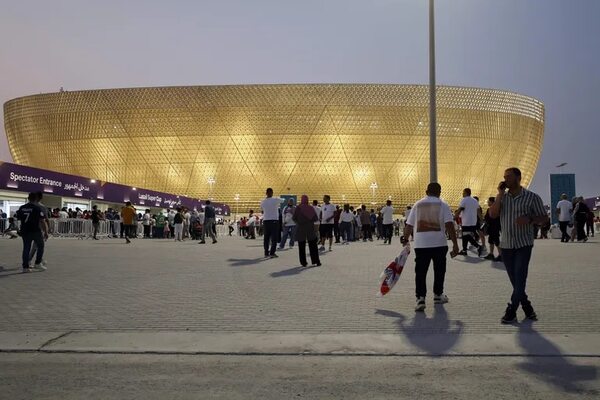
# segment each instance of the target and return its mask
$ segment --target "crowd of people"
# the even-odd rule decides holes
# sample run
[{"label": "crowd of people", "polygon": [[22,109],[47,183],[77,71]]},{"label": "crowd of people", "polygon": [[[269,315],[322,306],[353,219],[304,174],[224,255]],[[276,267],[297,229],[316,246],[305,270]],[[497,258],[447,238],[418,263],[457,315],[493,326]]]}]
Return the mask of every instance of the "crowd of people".
[{"label": "crowd of people", "polygon": [[[510,301],[502,318],[501,323],[513,323],[516,319],[516,312],[521,306],[527,319],[537,320],[537,315],[525,291],[533,244],[540,230],[542,239],[546,237],[551,222],[540,196],[520,186],[521,174],[519,168],[508,168],[504,174],[504,180],[498,186],[498,195],[487,199],[487,209],[484,214],[477,196],[473,196],[470,188],[463,189],[463,197],[454,213],[441,198],[441,186],[433,181],[427,186],[426,196],[404,210],[402,218],[394,218],[395,212],[391,199],[379,209],[368,209],[364,204],[356,207],[346,204],[342,206],[332,204],[330,195],[324,195],[321,203],[302,194],[299,204],[289,198],[282,207],[282,199],[274,196],[273,189],[269,187],[260,206],[261,215],[250,209],[248,217],[228,223],[230,236],[238,228],[239,235],[251,240],[262,235],[265,258],[278,258],[277,251],[297,244],[300,266],[308,266],[306,246],[313,266],[321,266],[321,255],[326,251],[333,251],[333,243],[346,244],[357,241],[374,242],[374,238],[390,245],[394,236],[400,236],[400,243],[405,246],[412,240],[415,253],[415,276],[416,312],[426,309],[426,276],[431,262],[434,270],[433,301],[437,304],[447,303],[450,298],[443,292],[449,239],[452,245],[450,256],[469,256],[468,250],[474,250],[477,256],[496,262],[503,262],[513,289]],[[11,217],[5,233],[14,238],[21,236],[23,241],[22,264],[23,272],[43,271],[47,268],[43,256],[49,232],[49,219],[91,219],[95,237],[99,221],[120,221],[112,225],[112,236],[124,238],[128,244],[137,234],[138,223],[143,225],[143,238],[170,238],[178,242],[188,238],[204,243],[208,236],[217,244],[216,228],[217,216],[211,202],[207,200],[202,210],[189,210],[183,207],[153,214],[149,208],[139,213],[129,201],[118,211],[110,208],[103,212],[94,205],[91,211],[76,209],[48,209],[42,203],[43,193],[29,193],[28,201]],[[586,242],[589,234],[594,235],[594,223],[599,223],[580,196],[569,201],[564,193],[554,211],[557,215],[562,236],[561,242],[577,241]],[[459,248],[458,238],[462,238],[462,249]]]}]

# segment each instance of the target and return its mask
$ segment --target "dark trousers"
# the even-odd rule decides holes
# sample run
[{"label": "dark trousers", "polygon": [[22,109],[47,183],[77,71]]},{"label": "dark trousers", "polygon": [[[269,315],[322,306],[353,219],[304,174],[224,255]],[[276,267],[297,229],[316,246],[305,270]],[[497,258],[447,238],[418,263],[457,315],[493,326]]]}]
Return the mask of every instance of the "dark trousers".
[{"label": "dark trousers", "polygon": [[[318,249],[317,240],[316,238],[313,240],[308,241],[308,244],[311,261],[312,264],[320,264]],[[306,241],[298,241],[299,256],[300,264],[303,265],[307,265],[306,252]]]},{"label": "dark trousers", "polygon": [[586,233],[588,236],[592,235],[590,236],[594,237],[594,222],[588,220],[586,223]]},{"label": "dark trousers", "polygon": [[353,240],[353,232],[354,228],[353,227],[352,222],[341,222],[340,225],[340,229],[342,238],[346,241],[348,241],[348,242]]},{"label": "dark trousers", "polygon": [[338,223],[334,223],[334,228],[333,228],[335,240],[336,243],[339,243],[340,241],[340,235],[341,237],[339,222]]},{"label": "dark trousers", "polygon": [[502,259],[505,265],[513,290],[511,297],[511,304],[514,310],[518,309],[519,305],[530,305],[526,291],[526,285],[529,263],[531,256],[533,246],[526,246],[518,249],[506,249],[502,248]]},{"label": "dark trousers", "polygon": [[475,235],[477,235],[477,231],[476,226],[463,226],[462,229],[462,240],[463,250],[467,252],[467,247],[469,242],[470,243],[477,248],[481,247],[480,246],[475,239]]},{"label": "dark trousers", "polygon": [[145,238],[149,238],[150,236],[151,226],[149,225],[143,225],[144,235]]},{"label": "dark trousers", "polygon": [[278,234],[279,228],[279,222],[276,220],[269,220],[263,221],[263,225],[264,235],[263,240],[265,256],[274,255],[276,251]]},{"label": "dark trousers", "polygon": [[372,236],[371,225],[364,225],[363,223],[362,228],[363,236],[363,240],[372,239]]},{"label": "dark trousers", "polygon": [[393,231],[393,224],[384,224],[383,227],[383,233],[384,239],[388,240],[391,244],[391,242]]},{"label": "dark trousers", "polygon": [[44,252],[44,246],[45,242],[41,231],[40,232],[26,233],[22,234],[23,245],[22,258],[22,268],[29,268],[29,259],[32,243],[35,243],[37,248],[35,264],[39,264],[42,260]]},{"label": "dark trousers", "polygon": [[578,241],[582,240],[587,239],[587,236],[585,230],[586,221],[584,220],[577,220],[576,226],[577,230],[577,239]]},{"label": "dark trousers", "polygon": [[444,284],[446,269],[446,255],[448,251],[448,246],[442,246],[444,247],[422,248],[415,248],[415,268],[416,298],[425,297],[427,293],[426,283],[426,279],[430,263],[433,261],[434,277],[434,294],[439,295],[443,294]]},{"label": "dark trousers", "polygon": [[135,238],[137,235],[137,225],[132,224],[130,225],[126,225],[125,228],[125,233],[126,237],[131,238]]},{"label": "dark trousers", "polygon": [[569,221],[559,221],[559,225],[561,233],[562,233],[561,238],[561,242],[564,241],[569,241],[570,239],[570,237],[567,232]]}]

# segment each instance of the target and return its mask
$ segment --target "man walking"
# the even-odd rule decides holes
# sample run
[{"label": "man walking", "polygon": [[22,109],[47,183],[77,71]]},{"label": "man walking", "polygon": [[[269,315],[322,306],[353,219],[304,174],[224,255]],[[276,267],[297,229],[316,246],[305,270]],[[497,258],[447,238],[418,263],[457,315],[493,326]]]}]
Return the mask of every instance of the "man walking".
[{"label": "man walking", "polygon": [[381,209],[381,213],[383,218],[382,222],[383,230],[384,244],[386,243],[391,244],[392,237],[393,233],[393,214],[394,210],[392,206],[392,201],[387,199],[386,206]]},{"label": "man walking", "polygon": [[430,263],[433,261],[434,275],[434,304],[443,304],[449,302],[448,298],[444,293],[444,284],[446,269],[446,255],[448,251],[446,231],[454,246],[450,253],[451,257],[455,257],[459,251],[454,224],[453,216],[447,203],[440,199],[441,187],[438,183],[430,183],[427,187],[426,196],[414,204],[407,221],[402,240],[404,244],[408,243],[410,235],[414,235],[416,295],[417,301],[415,311],[423,311],[426,307],[426,278]]},{"label": "man walking", "polygon": [[122,210],[121,214],[122,222],[125,228],[124,230],[125,234],[126,243],[128,244],[131,242],[129,237],[133,237],[136,232],[136,211],[131,202],[127,201],[125,206]]},{"label": "man walking", "polygon": [[92,211],[91,216],[93,231],[93,239],[95,240],[99,240],[97,237],[97,233],[99,228],[99,224],[101,217],[100,213],[97,208],[97,205],[93,205],[95,206],[92,206]]},{"label": "man walking", "polygon": [[500,245],[502,256],[513,290],[510,301],[501,322],[507,324],[515,322],[517,310],[520,304],[528,320],[537,320],[537,316],[526,293],[526,284],[530,259],[534,242],[534,229],[533,224],[542,225],[546,223],[548,218],[540,196],[526,189],[521,186],[521,171],[514,167],[506,170],[504,174],[504,181],[499,184],[496,199],[489,209],[491,218],[500,217],[501,230],[500,239]]},{"label": "man walking", "polygon": [[[47,268],[43,265],[44,241],[48,239],[48,228],[45,221],[46,217],[46,211],[37,204],[38,196],[35,192],[28,195],[28,203],[20,207],[16,214],[17,218],[20,222],[20,230],[23,242],[22,261],[22,268],[24,273],[35,271],[43,271]],[[32,243],[35,243],[37,248],[35,263],[32,269],[30,268],[29,259]]]},{"label": "man walking", "polygon": [[463,197],[456,212],[456,216],[460,215],[462,223],[462,242],[463,250],[458,254],[465,256],[467,255],[467,247],[470,242],[478,251],[478,256],[480,256],[485,248],[475,240],[475,235],[478,235],[477,227],[479,204],[477,200],[471,196],[471,189],[466,187],[463,191]]},{"label": "man walking", "polygon": [[556,208],[556,213],[558,217],[561,234],[561,242],[569,242],[570,238],[567,232],[567,227],[571,220],[571,215],[573,208],[572,202],[566,199],[569,197],[564,192],[561,196],[561,200],[557,203]]},{"label": "man walking", "polygon": [[[485,259],[493,261],[498,262],[502,261],[501,255],[500,242],[500,233],[501,227],[499,218],[491,218],[489,208],[493,205],[495,201],[495,197],[490,197],[488,200],[488,209],[485,214],[484,218],[486,230],[488,237],[488,242],[490,245],[490,249],[488,254]],[[495,246],[498,250],[498,256],[496,257],[493,256]]]},{"label": "man walking", "polygon": [[371,224],[371,220],[370,215],[366,208],[366,205],[363,204],[361,207],[360,219],[361,227],[363,234],[363,242],[369,241],[373,241],[372,237]]},{"label": "man walking", "polygon": [[212,244],[217,243],[216,236],[214,232],[213,227],[215,224],[216,217],[216,213],[214,208],[211,204],[211,200],[205,200],[204,217],[204,223],[203,228],[202,239],[198,244],[204,244],[206,236],[210,235],[212,239]]},{"label": "man walking", "polygon": [[283,229],[282,238],[279,245],[279,249],[284,249],[287,240],[289,237],[289,248],[293,248],[295,239],[296,225],[295,220],[294,222],[293,217],[296,207],[294,204],[294,199],[289,198],[286,206],[283,211],[282,221],[283,223]]},{"label": "man walking", "polygon": [[[282,199],[273,197],[273,188],[267,188],[266,193],[266,198],[262,200],[261,207],[263,214],[263,225],[264,235],[263,240],[265,257],[276,258],[277,239],[277,235],[279,228],[279,215],[281,200]],[[270,248],[268,247],[270,242]]]},{"label": "man walking", "polygon": [[323,200],[324,204],[321,208],[321,221],[319,229],[320,235],[320,243],[321,245],[319,249],[321,251],[325,251],[325,243],[328,238],[329,240],[329,251],[332,251],[334,218],[336,210],[336,206],[330,203],[330,195],[324,195]]}]

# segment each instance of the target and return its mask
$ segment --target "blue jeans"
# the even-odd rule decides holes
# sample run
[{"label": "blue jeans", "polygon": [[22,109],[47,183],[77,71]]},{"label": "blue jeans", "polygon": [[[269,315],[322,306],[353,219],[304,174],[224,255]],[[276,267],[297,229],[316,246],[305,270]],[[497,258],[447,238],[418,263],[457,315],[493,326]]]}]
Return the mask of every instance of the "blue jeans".
[{"label": "blue jeans", "polygon": [[340,225],[340,231],[342,238],[346,241],[352,241],[353,239],[353,227],[351,222],[341,222]]},{"label": "blue jeans", "polygon": [[526,285],[529,263],[531,256],[533,246],[526,246],[518,249],[508,249],[502,248],[502,261],[504,262],[513,290],[511,298],[511,305],[514,310],[518,309],[519,305],[530,305],[526,291]]},{"label": "blue jeans", "polygon": [[26,233],[22,234],[23,245],[22,260],[22,268],[29,268],[29,260],[32,243],[35,242],[37,249],[36,255],[35,264],[39,264],[42,260],[44,252],[44,240],[41,230],[40,232]]},{"label": "blue jeans", "polygon": [[282,239],[279,245],[280,249],[283,249],[288,238],[290,239],[289,246],[292,247],[294,246],[296,229],[296,225],[292,225],[290,226],[284,226],[283,229],[282,235]]}]

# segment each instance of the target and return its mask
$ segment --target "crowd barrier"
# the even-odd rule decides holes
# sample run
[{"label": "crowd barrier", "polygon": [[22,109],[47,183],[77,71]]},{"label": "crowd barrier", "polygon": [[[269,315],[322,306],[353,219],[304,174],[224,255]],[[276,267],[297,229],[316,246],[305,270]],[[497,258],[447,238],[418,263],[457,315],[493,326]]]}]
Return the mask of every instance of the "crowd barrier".
[{"label": "crowd barrier", "polygon": [[[56,237],[62,237],[89,238],[93,237],[93,225],[91,220],[87,219],[57,219],[53,218],[49,220],[49,235]],[[120,236],[121,232],[121,221],[101,220],[98,225],[98,229],[96,235],[97,238],[106,238],[114,236]],[[216,225],[217,236],[229,236],[229,225],[219,225]],[[549,233],[550,237],[555,239],[561,237],[560,231],[557,226],[552,226]],[[0,235],[9,227],[8,219],[0,219]],[[136,233],[138,237],[143,237],[144,229],[142,222],[137,222],[137,228]],[[600,223],[594,223],[595,232],[600,232]],[[234,230],[231,235],[238,235],[238,227],[234,225]]]}]

